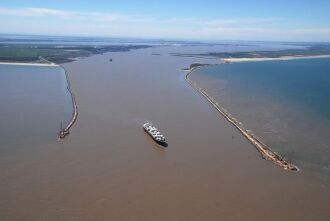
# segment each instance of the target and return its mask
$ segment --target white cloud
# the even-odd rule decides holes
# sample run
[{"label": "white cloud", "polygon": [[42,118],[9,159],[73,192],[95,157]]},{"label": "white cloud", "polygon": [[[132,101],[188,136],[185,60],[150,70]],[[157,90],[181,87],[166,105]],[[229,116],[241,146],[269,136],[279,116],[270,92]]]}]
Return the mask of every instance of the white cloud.
[{"label": "white cloud", "polygon": [[50,17],[48,16],[56,17],[64,19],[89,19],[99,21],[106,21],[104,22],[123,20],[127,19],[127,16],[122,15],[113,13],[109,13],[89,12],[69,11],[65,10],[61,10],[45,8],[31,8],[33,7],[16,9],[6,8],[0,7],[0,15],[5,16],[10,16],[33,17]]},{"label": "white cloud", "polygon": [[180,18],[158,19],[150,17],[136,16],[129,16],[121,14],[113,13],[87,12],[74,11],[62,10],[46,8],[35,8],[31,7],[25,8],[8,8],[0,7],[0,16],[20,16],[25,17],[50,16],[68,19],[89,19],[97,21],[121,21],[141,23],[155,23],[166,24],[189,25],[218,26],[225,25],[234,25],[241,24],[239,25],[268,23],[281,20],[278,18],[252,18],[230,19],[212,19],[208,20],[196,18]]},{"label": "white cloud", "polygon": [[25,8],[15,9],[0,7],[0,15],[7,16],[51,16],[64,17],[68,17],[74,13],[66,11],[53,9],[43,8]]},{"label": "white cloud", "polygon": [[53,16],[64,17],[68,17],[72,16],[73,13],[71,12],[60,10],[53,9],[41,8],[24,8],[26,9],[22,9],[18,12],[22,13],[18,15],[23,16]]},{"label": "white cloud", "polygon": [[[48,8],[8,8],[0,7],[0,22],[1,32],[19,33],[23,30],[29,30],[34,33],[45,34],[78,35],[99,35],[140,37],[175,38],[224,39],[229,40],[233,39],[250,40],[311,40],[330,41],[330,28],[290,28],[290,21],[283,18],[256,18],[204,19],[191,17],[183,18],[172,18],[162,19],[151,16],[128,15],[115,13],[92,12],[61,10]],[[26,20],[23,25],[17,18],[20,17],[26,18],[33,17],[39,17],[43,19]]]}]

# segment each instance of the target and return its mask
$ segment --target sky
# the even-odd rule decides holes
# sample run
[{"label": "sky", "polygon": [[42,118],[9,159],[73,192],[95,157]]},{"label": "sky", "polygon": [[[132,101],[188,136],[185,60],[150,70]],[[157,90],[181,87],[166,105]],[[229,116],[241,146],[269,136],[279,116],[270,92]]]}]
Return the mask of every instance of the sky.
[{"label": "sky", "polygon": [[96,0],[92,1],[76,0],[32,0],[0,0],[0,33],[15,34],[30,34],[76,36],[128,37],[141,38],[174,39],[199,40],[231,40],[264,41],[315,41],[330,42],[330,0],[235,0],[195,0],[168,0],[164,1],[160,0]]}]

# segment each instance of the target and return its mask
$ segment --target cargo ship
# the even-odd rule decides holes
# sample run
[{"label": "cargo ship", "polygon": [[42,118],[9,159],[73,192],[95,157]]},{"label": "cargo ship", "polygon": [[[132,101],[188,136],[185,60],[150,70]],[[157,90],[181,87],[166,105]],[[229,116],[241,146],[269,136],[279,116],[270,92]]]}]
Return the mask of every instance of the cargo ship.
[{"label": "cargo ship", "polygon": [[153,139],[154,140],[159,143],[162,144],[166,144],[166,140],[164,135],[161,134],[155,126],[153,126],[153,124],[149,122],[143,124],[143,128]]}]

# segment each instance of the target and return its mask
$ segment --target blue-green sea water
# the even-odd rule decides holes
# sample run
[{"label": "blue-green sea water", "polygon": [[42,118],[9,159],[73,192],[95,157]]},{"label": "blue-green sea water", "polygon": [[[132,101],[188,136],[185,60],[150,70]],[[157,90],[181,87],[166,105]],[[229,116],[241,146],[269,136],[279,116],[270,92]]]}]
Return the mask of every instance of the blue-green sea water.
[{"label": "blue-green sea water", "polygon": [[277,61],[246,62],[209,66],[198,70],[193,74],[192,78],[236,118],[242,122],[245,128],[250,129],[273,150],[290,159],[302,169],[309,169],[320,172],[327,177],[330,173],[330,58],[316,58],[308,59]]}]

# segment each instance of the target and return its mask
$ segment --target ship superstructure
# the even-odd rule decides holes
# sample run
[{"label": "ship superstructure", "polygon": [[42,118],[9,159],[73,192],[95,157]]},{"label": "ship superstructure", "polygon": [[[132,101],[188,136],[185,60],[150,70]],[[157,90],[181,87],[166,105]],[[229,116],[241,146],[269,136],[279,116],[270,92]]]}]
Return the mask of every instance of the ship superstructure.
[{"label": "ship superstructure", "polygon": [[166,142],[165,137],[165,136],[161,134],[158,130],[151,122],[146,122],[148,123],[143,124],[143,128],[155,141],[160,143],[164,143]]}]

